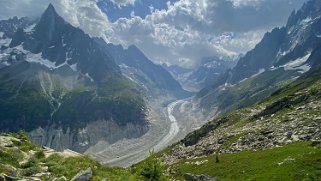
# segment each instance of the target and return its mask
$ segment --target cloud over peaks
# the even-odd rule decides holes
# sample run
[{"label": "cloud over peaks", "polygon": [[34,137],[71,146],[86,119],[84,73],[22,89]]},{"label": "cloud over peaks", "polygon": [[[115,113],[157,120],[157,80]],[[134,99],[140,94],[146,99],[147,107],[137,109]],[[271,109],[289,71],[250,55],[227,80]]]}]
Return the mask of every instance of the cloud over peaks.
[{"label": "cloud over peaks", "polygon": [[54,5],[57,11],[60,15],[74,26],[79,27],[92,36],[100,36],[110,42],[127,46],[133,43],[140,48],[148,57],[156,62],[165,62],[171,64],[178,64],[184,66],[192,66],[197,64],[202,57],[215,56],[222,56],[233,57],[245,52],[254,47],[256,43],[260,40],[265,32],[270,30],[275,27],[284,25],[288,16],[293,9],[297,9],[307,0],[189,0],[169,1],[166,8],[158,9],[150,8],[150,14],[143,16],[137,16],[135,15],[139,9],[135,10],[130,17],[117,19],[111,23],[107,16],[98,5],[102,1],[111,2],[115,4],[116,9],[128,5],[134,6],[145,1],[125,0],[9,0],[0,0],[0,18],[3,19],[16,15],[21,16],[30,16],[34,17],[39,16],[50,2]]}]

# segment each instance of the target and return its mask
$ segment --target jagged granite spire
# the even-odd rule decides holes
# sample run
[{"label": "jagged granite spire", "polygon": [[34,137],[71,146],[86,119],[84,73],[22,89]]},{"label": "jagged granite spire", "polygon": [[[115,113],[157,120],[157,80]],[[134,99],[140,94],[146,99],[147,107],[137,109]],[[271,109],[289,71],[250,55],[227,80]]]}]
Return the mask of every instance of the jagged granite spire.
[{"label": "jagged granite spire", "polygon": [[320,16],[321,12],[321,0],[311,0],[305,3],[304,4],[301,9],[297,11],[293,11],[288,19],[286,27],[290,27],[296,24],[298,24],[298,22],[303,20],[304,19],[309,18],[314,19]]},{"label": "jagged granite spire", "polygon": [[40,39],[48,41],[52,40],[54,32],[62,25],[66,23],[65,22],[57,13],[53,5],[51,4],[49,4],[49,5],[45,12],[43,13],[39,22],[35,28],[35,31],[39,36]]}]

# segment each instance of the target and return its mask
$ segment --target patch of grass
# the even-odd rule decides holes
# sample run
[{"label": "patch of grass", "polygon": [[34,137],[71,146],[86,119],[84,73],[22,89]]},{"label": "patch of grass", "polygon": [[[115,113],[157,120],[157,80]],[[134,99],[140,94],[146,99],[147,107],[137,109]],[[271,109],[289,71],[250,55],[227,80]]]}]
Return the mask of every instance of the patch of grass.
[{"label": "patch of grass", "polygon": [[34,158],[40,159],[45,158],[45,155],[43,150],[40,150],[36,152],[34,156],[36,157]]},{"label": "patch of grass", "polygon": [[40,172],[41,170],[39,166],[37,165],[32,167],[31,167],[21,170],[21,174],[24,176],[31,176],[35,174]]},{"label": "patch of grass", "polygon": [[238,139],[247,134],[248,134],[247,132],[243,132],[243,133],[232,136],[227,139],[223,144],[223,145],[220,146],[220,149],[224,149],[230,147],[231,145],[232,144],[236,142],[237,142]]},{"label": "patch of grass", "polygon": [[[181,178],[183,173],[206,174],[224,180],[320,180],[321,176],[321,149],[312,147],[310,146],[311,142],[300,142],[289,145],[286,145],[282,147],[260,151],[245,151],[240,153],[230,154],[223,154],[219,155],[219,163],[216,162],[216,154],[205,158],[193,160],[185,160],[176,165],[177,175],[174,177]],[[187,164],[185,163],[186,161],[191,162],[200,161],[202,160],[208,160],[207,163],[196,167],[195,165]]]},{"label": "patch of grass", "polygon": [[19,166],[19,162],[22,158],[23,157],[19,150],[14,149],[10,148],[4,149],[0,148],[0,163],[2,164],[6,164],[11,165],[16,167]]},{"label": "patch of grass", "polygon": [[146,181],[166,181],[167,179],[167,175],[164,174],[164,171],[165,167],[161,161],[161,160],[157,158],[157,155],[159,154],[156,154],[152,151],[150,151],[150,156],[143,161],[136,165],[132,167],[132,170],[142,179]]},{"label": "patch of grass", "polygon": [[30,138],[27,132],[21,130],[17,133],[13,133],[11,134],[13,137],[19,139],[17,140],[13,139],[11,140],[15,146],[19,147],[19,149],[25,152],[27,152],[31,150],[40,150],[40,148],[30,140]]},{"label": "patch of grass", "polygon": [[70,179],[78,173],[79,171],[87,169],[89,167],[91,167],[93,171],[93,176],[92,180],[95,181],[99,181],[105,178],[107,178],[111,180],[126,180],[131,181],[138,180],[136,176],[132,174],[127,170],[119,168],[109,168],[101,166],[98,162],[88,157],[83,156],[81,157],[74,157],[64,158],[58,155],[59,154],[55,154],[43,160],[48,167],[49,167],[49,171],[58,177],[63,176],[64,176],[68,179]]}]

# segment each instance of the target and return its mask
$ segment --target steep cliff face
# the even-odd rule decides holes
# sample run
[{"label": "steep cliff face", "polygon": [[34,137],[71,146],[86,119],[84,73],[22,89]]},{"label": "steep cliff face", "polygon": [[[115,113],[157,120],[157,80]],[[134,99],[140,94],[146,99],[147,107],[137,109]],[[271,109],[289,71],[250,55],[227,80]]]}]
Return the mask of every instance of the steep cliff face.
[{"label": "steep cliff face", "polygon": [[32,140],[39,145],[45,146],[59,150],[71,149],[80,152],[85,152],[87,149],[96,144],[100,141],[104,141],[111,144],[121,139],[128,138],[128,139],[140,137],[149,130],[148,125],[140,125],[129,123],[122,127],[117,124],[113,121],[100,120],[100,121],[91,122],[85,127],[80,129],[74,130],[67,128],[67,129],[53,125],[44,128],[40,127],[30,132],[29,134]]}]

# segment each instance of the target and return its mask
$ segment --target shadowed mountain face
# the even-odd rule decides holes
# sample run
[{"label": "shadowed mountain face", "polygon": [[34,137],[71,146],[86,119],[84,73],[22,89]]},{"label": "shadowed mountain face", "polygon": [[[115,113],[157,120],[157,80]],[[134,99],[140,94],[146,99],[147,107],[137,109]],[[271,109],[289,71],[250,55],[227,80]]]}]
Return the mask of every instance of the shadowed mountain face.
[{"label": "shadowed mountain face", "polygon": [[[29,26],[22,26],[18,28],[13,36],[1,36],[0,80],[1,84],[0,93],[0,131],[16,131],[23,129],[32,132],[39,128],[44,129],[44,132],[37,132],[32,134],[41,144],[58,148],[70,148],[80,151],[84,151],[91,145],[103,138],[111,142],[124,138],[138,137],[148,130],[147,124],[145,103],[135,83],[123,76],[119,67],[112,58],[100,45],[81,30],[70,25],[59,16],[51,4],[37,23]],[[106,135],[91,135],[85,131],[89,125],[99,133],[99,124],[92,126],[97,121],[110,126],[109,130],[103,128]],[[120,134],[122,130],[127,130],[127,134]],[[57,134],[65,135],[65,138],[57,137]],[[10,24],[18,22],[11,20]],[[82,130],[81,135],[78,130]]]},{"label": "shadowed mountain face", "polygon": [[303,5],[302,9],[292,13],[288,20],[287,25],[281,28],[276,28],[266,34],[261,41],[256,47],[239,60],[237,64],[234,68],[223,73],[211,86],[204,89],[198,94],[202,105],[206,107],[219,106],[224,109],[231,108],[231,104],[235,108],[254,103],[270,95],[273,91],[304,73],[317,64],[318,61],[316,57],[318,56],[321,44],[321,19],[320,0],[312,0]]},{"label": "shadowed mountain face", "polygon": [[84,74],[88,74],[97,83],[101,83],[105,77],[111,76],[114,74],[120,74],[120,70],[119,68],[108,54],[99,50],[100,48],[98,44],[81,30],[73,27],[62,19],[55,11],[54,7],[50,5],[34,28],[29,32],[25,33],[19,30],[13,38],[10,47],[14,47],[22,43],[23,48],[35,54],[41,53],[42,58],[50,60],[55,66],[60,66],[64,64],[73,65]]},{"label": "shadowed mountain face", "polygon": [[185,97],[190,95],[190,93],[182,89],[181,85],[172,77],[170,73],[161,66],[155,64],[144,55],[136,46],[132,45],[125,49],[120,45],[107,44],[100,39],[95,40],[104,47],[106,52],[109,52],[116,62],[120,67],[122,71],[125,75],[139,84],[141,89],[145,94],[155,96],[161,95],[168,94],[175,97]]}]

